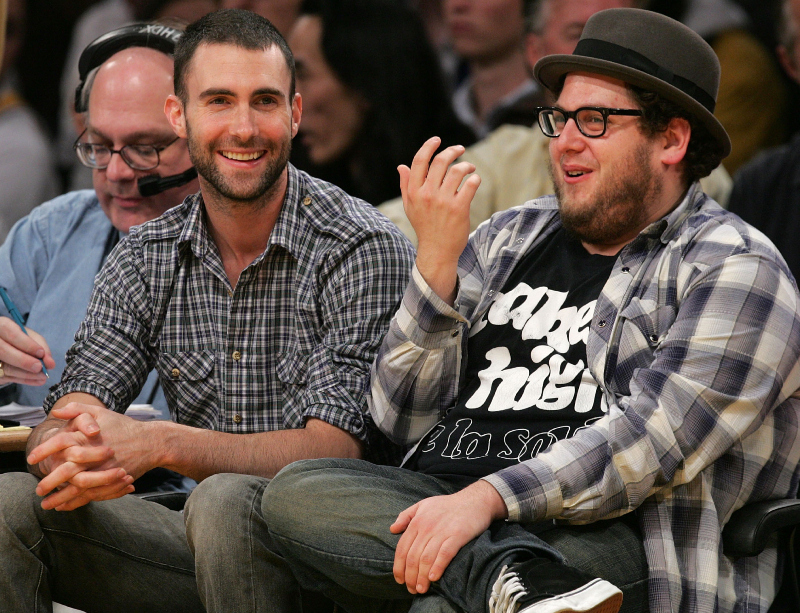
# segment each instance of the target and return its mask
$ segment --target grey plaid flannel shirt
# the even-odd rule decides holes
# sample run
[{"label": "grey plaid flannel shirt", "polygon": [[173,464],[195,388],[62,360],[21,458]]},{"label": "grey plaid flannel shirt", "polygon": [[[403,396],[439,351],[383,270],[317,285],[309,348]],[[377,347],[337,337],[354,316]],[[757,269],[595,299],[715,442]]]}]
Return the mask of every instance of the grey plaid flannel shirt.
[{"label": "grey plaid flannel shirt", "polygon": [[122,413],[136,396],[150,370],[157,369],[174,422],[232,433],[249,433],[301,427],[308,417],[320,418],[369,442],[369,420],[366,409],[370,365],[409,279],[414,256],[413,249],[395,226],[368,204],[289,166],[287,195],[265,251],[243,271],[235,288],[229,284],[217,247],[208,234],[200,194],[194,195],[156,220],[135,228],[114,250],[98,276],[86,316],[69,351],[63,379],[46,400],[46,409],[67,392],[86,392],[99,398],[108,408]]},{"label": "grey plaid flannel shirt", "polygon": [[[598,300],[587,343],[588,363],[610,406],[605,417],[534,458],[485,477],[505,499],[511,521],[532,522],[553,518],[581,524],[636,511],[642,531],[649,569],[650,610],[654,612],[766,611],[775,591],[776,551],[775,542],[759,556],[734,560],[722,555],[721,530],[733,511],[750,501],[795,496],[798,486],[800,383],[800,318],[797,288],[782,258],[762,234],[719,207],[695,184],[677,210],[651,225],[622,250]],[[455,309],[450,308],[429,289],[416,269],[373,368],[370,411],[379,427],[399,444],[416,443],[453,406],[462,387],[469,327],[478,321],[523,255],[559,226],[556,199],[550,195],[494,216],[475,231],[460,261],[460,284]]]}]

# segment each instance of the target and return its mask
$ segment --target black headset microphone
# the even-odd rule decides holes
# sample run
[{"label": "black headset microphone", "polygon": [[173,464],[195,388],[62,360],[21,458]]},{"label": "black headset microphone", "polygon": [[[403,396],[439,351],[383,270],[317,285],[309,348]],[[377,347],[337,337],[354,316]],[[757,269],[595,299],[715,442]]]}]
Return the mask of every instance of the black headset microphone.
[{"label": "black headset microphone", "polygon": [[156,195],[164,191],[187,184],[197,177],[197,171],[193,166],[187,170],[179,174],[162,177],[155,175],[151,175],[140,178],[137,182],[139,193],[144,197],[148,197]]},{"label": "black headset microphone", "polygon": [[[101,65],[117,52],[130,47],[143,47],[155,49],[170,56],[174,55],[175,45],[183,33],[179,30],[162,24],[132,24],[105,34],[88,45],[81,55],[78,68],[80,80],[75,93],[75,110],[80,113],[88,111],[83,92],[90,72]],[[140,194],[144,197],[152,196],[167,190],[187,184],[197,176],[197,171],[193,167],[181,173],[164,177],[153,175],[140,178],[137,183]]]}]

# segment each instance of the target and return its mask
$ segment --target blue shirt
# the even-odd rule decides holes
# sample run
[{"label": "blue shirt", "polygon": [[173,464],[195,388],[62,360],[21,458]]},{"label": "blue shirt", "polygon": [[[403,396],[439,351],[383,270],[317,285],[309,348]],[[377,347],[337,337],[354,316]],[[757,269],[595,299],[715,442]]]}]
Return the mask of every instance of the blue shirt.
[{"label": "blue shirt", "polygon": [[[65,364],[65,354],[74,342],[74,335],[85,316],[95,277],[107,252],[107,246],[119,239],[119,234],[103,211],[93,190],[81,190],[67,193],[39,206],[14,226],[0,250],[0,286],[5,287],[30,328],[43,336],[51,349],[57,367],[49,370],[51,386],[59,383]],[[14,401],[24,405],[41,406],[48,392],[48,386],[17,386],[0,388],[2,403]],[[146,403],[158,379],[152,374],[135,403]],[[166,403],[160,390],[153,404],[166,416]],[[9,316],[1,302],[0,315]]]}]

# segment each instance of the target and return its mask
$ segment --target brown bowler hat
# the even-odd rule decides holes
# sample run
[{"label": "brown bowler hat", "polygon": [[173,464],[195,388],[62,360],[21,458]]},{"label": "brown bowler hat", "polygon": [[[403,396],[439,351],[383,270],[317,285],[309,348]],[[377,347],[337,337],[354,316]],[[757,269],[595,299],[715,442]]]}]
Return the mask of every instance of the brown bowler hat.
[{"label": "brown bowler hat", "polygon": [[658,94],[680,106],[703,123],[722,146],[725,158],[731,151],[730,139],[720,122],[713,116],[719,84],[720,66],[714,51],[699,35],[679,22],[657,13],[640,9],[617,8],[600,11],[588,20],[572,55],[559,54],[542,57],[534,67],[534,77],[550,91],[557,89],[563,76],[571,72],[584,72],[609,76]]}]

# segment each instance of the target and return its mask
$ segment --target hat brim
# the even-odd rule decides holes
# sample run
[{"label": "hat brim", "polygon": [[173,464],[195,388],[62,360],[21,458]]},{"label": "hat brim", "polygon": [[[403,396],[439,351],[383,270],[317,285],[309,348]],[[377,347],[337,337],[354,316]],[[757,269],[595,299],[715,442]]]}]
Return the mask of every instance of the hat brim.
[{"label": "hat brim", "polygon": [[561,78],[571,72],[585,72],[609,76],[658,94],[682,107],[698,119],[704,125],[723,148],[723,157],[727,157],[731,151],[731,141],[723,126],[710,111],[686,93],[658,78],[636,69],[610,61],[577,55],[562,55],[543,56],[534,66],[534,77],[547,89],[553,91],[558,89]]}]

